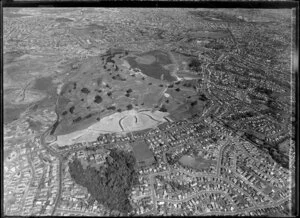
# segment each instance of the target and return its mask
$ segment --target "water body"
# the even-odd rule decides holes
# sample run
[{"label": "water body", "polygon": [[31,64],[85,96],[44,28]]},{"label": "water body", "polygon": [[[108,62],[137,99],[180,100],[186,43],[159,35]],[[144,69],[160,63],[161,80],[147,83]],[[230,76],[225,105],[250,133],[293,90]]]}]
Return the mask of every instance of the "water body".
[{"label": "water body", "polygon": [[141,54],[140,56],[151,55],[155,57],[156,61],[151,64],[143,64],[139,63],[136,61],[136,57],[130,57],[126,58],[126,59],[132,68],[137,68],[141,69],[142,73],[150,77],[160,80],[163,74],[163,80],[170,81],[168,82],[176,81],[176,78],[172,76],[171,75],[169,71],[163,68],[163,65],[171,64],[172,63],[168,56],[164,55],[162,52],[154,50],[146,53]]}]

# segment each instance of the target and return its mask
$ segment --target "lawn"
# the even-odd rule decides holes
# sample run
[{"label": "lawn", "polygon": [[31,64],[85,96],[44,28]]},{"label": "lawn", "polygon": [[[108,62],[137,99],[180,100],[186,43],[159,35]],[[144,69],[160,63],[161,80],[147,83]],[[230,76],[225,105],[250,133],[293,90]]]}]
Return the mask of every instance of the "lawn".
[{"label": "lawn", "polygon": [[201,157],[195,157],[197,158],[187,155],[185,155],[181,157],[179,161],[182,165],[197,169],[209,168],[210,166],[215,164],[215,161],[208,160]]},{"label": "lawn", "polygon": [[153,159],[154,161],[154,157],[148,146],[143,139],[142,141],[138,141],[132,144],[133,148],[134,155],[138,163],[139,162],[144,161],[149,159]]}]

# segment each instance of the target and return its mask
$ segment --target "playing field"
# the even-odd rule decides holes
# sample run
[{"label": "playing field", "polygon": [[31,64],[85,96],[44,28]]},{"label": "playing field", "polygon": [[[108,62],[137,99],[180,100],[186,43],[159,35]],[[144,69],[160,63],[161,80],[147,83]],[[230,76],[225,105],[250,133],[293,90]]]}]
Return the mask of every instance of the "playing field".
[{"label": "playing field", "polygon": [[153,154],[148,147],[144,140],[140,140],[142,141],[138,141],[132,144],[134,155],[136,158],[137,162],[146,162],[150,163],[154,161],[154,157]]}]

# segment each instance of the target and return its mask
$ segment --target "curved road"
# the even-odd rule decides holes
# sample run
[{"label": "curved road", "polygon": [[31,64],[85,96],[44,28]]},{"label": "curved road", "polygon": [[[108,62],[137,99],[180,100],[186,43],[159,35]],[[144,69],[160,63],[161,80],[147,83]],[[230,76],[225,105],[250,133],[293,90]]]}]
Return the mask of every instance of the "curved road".
[{"label": "curved road", "polygon": [[59,183],[57,196],[55,200],[53,209],[51,215],[52,217],[55,212],[56,209],[61,195],[62,177],[62,168],[63,156],[59,153],[50,147],[49,148],[48,144],[45,139],[50,133],[54,126],[58,120],[59,119],[59,115],[57,113],[57,106],[59,98],[59,95],[57,98],[56,104],[55,111],[57,115],[57,119],[56,122],[45,131],[40,137],[40,143],[49,153],[57,158],[58,158],[59,163],[58,170],[58,177]]}]

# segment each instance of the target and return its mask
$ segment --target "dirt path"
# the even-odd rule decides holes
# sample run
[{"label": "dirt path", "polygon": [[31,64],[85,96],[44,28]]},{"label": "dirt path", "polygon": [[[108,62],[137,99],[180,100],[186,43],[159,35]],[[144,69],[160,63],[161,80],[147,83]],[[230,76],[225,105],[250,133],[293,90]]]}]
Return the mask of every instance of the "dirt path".
[{"label": "dirt path", "polygon": [[172,53],[173,52],[168,51],[168,55],[169,55],[171,60],[176,67],[175,67],[173,71],[170,72],[170,73],[172,76],[177,78],[177,80],[182,80],[178,77],[177,72],[179,70],[179,66],[178,62]]}]

